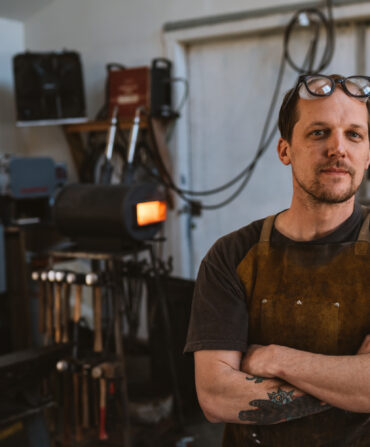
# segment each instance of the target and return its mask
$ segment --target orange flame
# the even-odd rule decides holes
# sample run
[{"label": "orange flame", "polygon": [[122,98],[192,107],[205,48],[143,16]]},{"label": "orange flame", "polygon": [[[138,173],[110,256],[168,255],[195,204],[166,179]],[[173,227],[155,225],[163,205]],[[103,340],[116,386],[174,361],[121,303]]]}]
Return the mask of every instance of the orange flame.
[{"label": "orange flame", "polygon": [[158,223],[166,220],[166,211],[167,209],[166,202],[162,201],[153,201],[149,202],[136,203],[137,223],[139,226],[143,226],[155,223]]}]

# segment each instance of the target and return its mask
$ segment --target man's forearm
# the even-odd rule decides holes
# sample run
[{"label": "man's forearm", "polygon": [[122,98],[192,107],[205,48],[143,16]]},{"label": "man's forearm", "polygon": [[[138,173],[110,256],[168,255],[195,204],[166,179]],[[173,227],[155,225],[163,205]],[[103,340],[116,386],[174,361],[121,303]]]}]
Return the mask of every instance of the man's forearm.
[{"label": "man's forearm", "polygon": [[[197,362],[196,358],[196,383],[199,402],[207,418],[213,422],[228,422],[264,425],[274,424],[321,412],[329,408],[329,406],[310,396],[293,386],[279,379],[268,379],[261,377],[254,377],[228,365],[223,362],[214,362],[204,370]],[[203,351],[203,356],[208,355]]]},{"label": "man's forearm", "polygon": [[315,354],[284,347],[276,347],[277,351],[274,355],[279,359],[276,363],[277,372],[276,376],[292,384],[310,394],[334,406],[347,410],[357,412],[370,412],[370,354],[366,354],[349,356],[330,356]]},{"label": "man's forearm", "polygon": [[350,356],[330,356],[310,353],[282,346],[271,345],[254,350],[243,360],[245,367],[253,374],[259,374],[281,378],[311,395],[336,407],[355,412],[370,412],[370,353]]},{"label": "man's forearm", "polygon": [[239,411],[239,420],[253,422],[259,425],[267,425],[274,424],[300,418],[327,410],[331,407],[323,403],[317,399],[305,393],[303,393],[295,387],[285,382],[280,383],[275,380],[256,376],[251,376],[247,375],[246,380],[254,382],[256,384],[267,382],[264,391],[265,395],[261,398],[251,400],[249,404],[253,409]]}]

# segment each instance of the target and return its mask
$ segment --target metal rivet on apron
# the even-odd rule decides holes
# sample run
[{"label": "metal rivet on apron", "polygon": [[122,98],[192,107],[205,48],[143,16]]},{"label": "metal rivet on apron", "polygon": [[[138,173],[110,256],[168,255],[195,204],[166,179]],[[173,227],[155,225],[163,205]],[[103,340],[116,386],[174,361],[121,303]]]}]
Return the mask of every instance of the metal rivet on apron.
[{"label": "metal rivet on apron", "polygon": [[296,302],[297,305],[302,305],[303,303],[299,298]]},{"label": "metal rivet on apron", "polygon": [[335,302],[337,303],[334,303],[335,308],[336,307],[340,307],[340,303],[339,302]]},{"label": "metal rivet on apron", "polygon": [[252,437],[257,437],[257,435],[254,431],[254,433],[252,433]]},{"label": "metal rivet on apron", "polygon": [[264,304],[268,302],[268,300],[267,299],[263,299],[262,302]]},{"label": "metal rivet on apron", "polygon": [[257,439],[254,441],[258,444],[262,443],[261,442],[261,441]]}]

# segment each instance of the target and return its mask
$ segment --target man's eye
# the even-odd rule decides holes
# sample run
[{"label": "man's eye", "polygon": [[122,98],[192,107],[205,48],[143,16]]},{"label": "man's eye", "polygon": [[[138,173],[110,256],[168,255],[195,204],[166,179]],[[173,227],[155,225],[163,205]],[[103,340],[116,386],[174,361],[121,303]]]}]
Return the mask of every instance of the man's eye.
[{"label": "man's eye", "polygon": [[325,134],[325,130],[323,129],[316,129],[312,131],[311,134],[311,135],[316,136],[323,136]]},{"label": "man's eye", "polygon": [[352,138],[358,139],[361,138],[361,135],[358,133],[354,131],[350,131],[349,130],[348,135]]}]

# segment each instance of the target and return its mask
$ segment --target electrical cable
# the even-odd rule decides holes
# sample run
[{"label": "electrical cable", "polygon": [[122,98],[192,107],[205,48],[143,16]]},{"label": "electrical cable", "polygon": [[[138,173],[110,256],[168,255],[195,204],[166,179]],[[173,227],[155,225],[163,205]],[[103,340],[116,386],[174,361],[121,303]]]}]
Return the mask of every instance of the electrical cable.
[{"label": "electrical cable", "polygon": [[[173,83],[180,82],[184,84],[184,92],[179,104],[175,109],[174,111],[174,115],[177,118],[182,114],[180,113],[184,106],[188,97],[189,93],[189,85],[188,81],[184,78],[178,77],[174,77],[176,78],[170,78],[168,82]],[[177,121],[173,120],[169,127],[166,133],[166,141],[167,143],[171,140],[173,132],[175,127],[176,122]]]},{"label": "electrical cable", "polygon": [[[238,196],[249,181],[258,161],[267,149],[273,138],[277,130],[276,124],[266,139],[264,138],[267,133],[277,101],[279,94],[286,62],[300,74],[307,71],[306,65],[308,61],[308,72],[313,73],[319,72],[329,64],[333,55],[335,35],[334,34],[334,24],[332,14],[332,0],[327,0],[328,14],[328,20],[321,11],[312,8],[300,10],[296,12],[290,21],[285,31],[284,36],[283,54],[279,69],[279,73],[267,116],[264,125],[257,151],[251,163],[230,181],[218,187],[202,191],[187,190],[179,187],[175,184],[161,159],[153,130],[149,119],[149,126],[157,159],[160,165],[160,169],[166,178],[162,183],[174,191],[183,199],[190,204],[195,202],[187,196],[203,196],[217,194],[229,188],[242,179],[244,179],[235,192],[231,194],[228,198],[217,204],[211,205],[197,204],[202,209],[216,209],[228,204]],[[302,14],[319,17],[319,21],[309,20],[316,25],[316,29],[315,36],[312,40],[303,65],[302,67],[298,66],[293,60],[289,52],[289,44],[292,33],[301,15]],[[320,28],[320,21],[324,27],[326,32],[326,45],[321,60],[316,69],[313,68],[314,61],[316,56],[317,46]]]},{"label": "electrical cable", "polygon": [[[272,140],[276,131],[276,126],[271,132],[269,136],[265,139],[264,137],[267,133],[271,117],[273,113],[278,97],[279,89],[285,68],[285,62],[283,57],[280,66],[278,78],[272,99],[264,126],[260,142],[259,143],[257,152],[253,160],[246,168],[233,179],[220,187],[204,191],[192,191],[179,188],[175,185],[170,175],[163,162],[160,159],[161,166],[161,170],[164,171],[170,186],[175,192],[186,195],[210,195],[227,189],[248,174],[249,170],[255,166],[257,160],[265,151]],[[149,120],[149,128],[154,144],[155,153],[159,154],[158,147],[156,143],[152,124]]]},{"label": "electrical cable", "polygon": [[[262,133],[261,140],[259,146],[260,148],[251,164],[249,165],[250,169],[246,177],[236,191],[227,199],[215,205],[202,205],[202,209],[213,210],[220,208],[227,205],[237,197],[245,187],[249,181],[259,158],[264,154],[274,137],[278,129],[277,123],[273,128],[266,140],[262,138],[267,132],[270,121],[276,104],[285,67],[285,58],[283,57],[280,67],[278,78],[271,103]],[[316,32],[313,40],[304,60],[303,67],[304,67],[308,64],[312,67],[315,55],[315,48],[317,48],[318,33]]]}]

